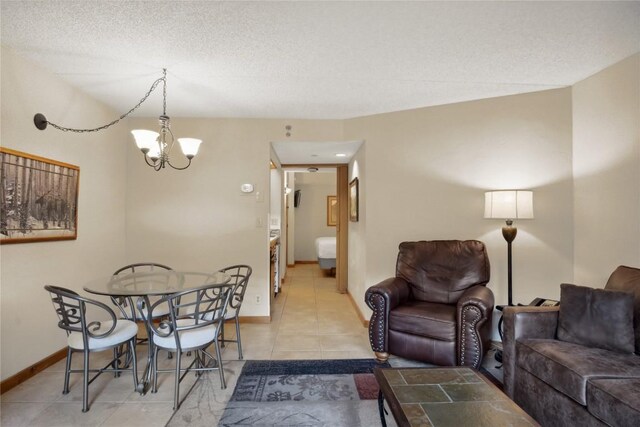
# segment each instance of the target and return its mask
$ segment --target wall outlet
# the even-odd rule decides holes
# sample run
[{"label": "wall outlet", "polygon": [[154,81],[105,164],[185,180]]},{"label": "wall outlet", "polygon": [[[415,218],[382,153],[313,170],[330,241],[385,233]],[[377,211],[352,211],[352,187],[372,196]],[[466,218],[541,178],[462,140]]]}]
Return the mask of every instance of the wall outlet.
[{"label": "wall outlet", "polygon": [[261,299],[260,295],[257,295],[256,298],[256,304],[260,304],[261,303]]}]

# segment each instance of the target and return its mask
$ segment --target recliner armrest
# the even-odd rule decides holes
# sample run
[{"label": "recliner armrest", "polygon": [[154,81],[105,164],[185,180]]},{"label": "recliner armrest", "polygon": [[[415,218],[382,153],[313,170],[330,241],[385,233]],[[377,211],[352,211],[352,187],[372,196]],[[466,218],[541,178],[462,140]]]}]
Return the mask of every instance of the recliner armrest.
[{"label": "recliner armrest", "polygon": [[373,311],[369,324],[369,335],[370,343],[374,352],[380,353],[384,353],[388,352],[388,329],[389,311],[408,300],[410,293],[409,284],[403,279],[395,277],[385,280],[367,289],[365,296],[365,302]]},{"label": "recliner armrest", "polygon": [[544,307],[522,306],[512,307],[505,307],[503,314],[504,320],[503,345],[504,388],[507,395],[513,398],[514,386],[515,381],[514,377],[516,360],[516,341],[523,338],[554,339],[556,336],[556,332],[558,320],[559,307]]},{"label": "recliner armrest", "polygon": [[404,302],[408,299],[410,292],[409,284],[403,279],[396,277],[390,278],[370,287],[366,292],[366,303],[371,309],[375,311],[375,309],[370,302],[369,294],[380,294],[384,299],[387,310],[391,310]]},{"label": "recliner armrest", "polygon": [[458,300],[457,305],[459,309],[464,306],[470,304],[476,305],[484,312],[492,311],[494,307],[494,297],[492,291],[485,286],[477,285],[467,289]]},{"label": "recliner armrest", "polygon": [[494,297],[492,291],[485,286],[481,285],[477,285],[467,289],[458,300],[457,305],[457,346],[458,364],[462,366],[470,366],[477,368],[481,365],[482,358],[490,346],[491,330],[491,325],[494,303]]}]

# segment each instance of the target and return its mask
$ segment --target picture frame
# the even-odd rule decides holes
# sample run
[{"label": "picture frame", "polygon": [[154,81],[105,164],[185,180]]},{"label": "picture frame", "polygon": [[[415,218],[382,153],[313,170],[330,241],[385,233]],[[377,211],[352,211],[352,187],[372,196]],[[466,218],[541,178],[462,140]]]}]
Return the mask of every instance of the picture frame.
[{"label": "picture frame", "polygon": [[336,226],[338,219],[338,203],[337,196],[333,195],[334,196],[327,196],[327,226]]},{"label": "picture frame", "polygon": [[352,222],[359,222],[359,181],[356,176],[349,184],[349,220]]},{"label": "picture frame", "polygon": [[80,167],[10,149],[0,147],[0,244],[39,242],[77,239],[78,207],[79,179]]}]

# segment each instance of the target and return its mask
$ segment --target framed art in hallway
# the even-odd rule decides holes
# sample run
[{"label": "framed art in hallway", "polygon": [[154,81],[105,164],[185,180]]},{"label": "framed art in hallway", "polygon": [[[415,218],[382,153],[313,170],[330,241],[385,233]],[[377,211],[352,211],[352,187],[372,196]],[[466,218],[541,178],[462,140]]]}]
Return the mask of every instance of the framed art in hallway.
[{"label": "framed art in hallway", "polygon": [[354,178],[349,184],[349,220],[356,223],[359,219],[359,182],[358,178]]},{"label": "framed art in hallway", "polygon": [[0,244],[64,240],[75,240],[77,236],[77,216],[79,177],[79,167],[10,149],[0,148]]},{"label": "framed art in hallway", "polygon": [[337,224],[338,213],[337,204],[337,196],[327,196],[327,226],[336,226]]}]

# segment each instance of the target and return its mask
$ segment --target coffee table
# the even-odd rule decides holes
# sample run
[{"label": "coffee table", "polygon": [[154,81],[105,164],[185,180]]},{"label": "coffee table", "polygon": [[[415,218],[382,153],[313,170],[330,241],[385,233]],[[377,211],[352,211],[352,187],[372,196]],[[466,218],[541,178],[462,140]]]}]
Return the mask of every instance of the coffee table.
[{"label": "coffee table", "polygon": [[466,367],[440,367],[436,368],[374,368],[374,374],[380,387],[380,391],[378,400],[382,425],[386,427],[383,405],[385,399],[398,426],[431,426],[436,427],[453,426],[457,427],[464,426],[538,426],[539,424],[512,401],[498,388],[476,370]]}]

